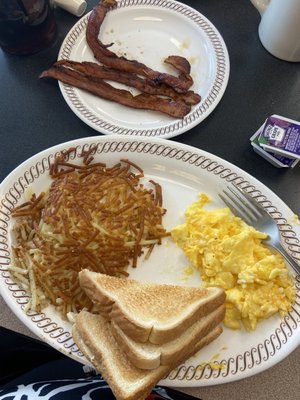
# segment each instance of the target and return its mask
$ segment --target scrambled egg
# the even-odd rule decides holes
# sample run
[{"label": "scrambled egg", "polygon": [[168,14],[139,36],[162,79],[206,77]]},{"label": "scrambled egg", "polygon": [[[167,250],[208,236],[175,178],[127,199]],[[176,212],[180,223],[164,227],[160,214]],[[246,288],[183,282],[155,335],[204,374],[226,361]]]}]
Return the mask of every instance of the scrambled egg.
[{"label": "scrambled egg", "polygon": [[284,260],[280,254],[272,252],[268,247],[264,246],[261,242],[267,235],[256,230],[239,218],[234,216],[228,208],[209,210],[202,208],[211,200],[204,194],[200,194],[199,199],[185,211],[186,222],[172,229],[171,233],[173,241],[183,250],[193,266],[199,269],[204,286],[218,286],[224,288],[226,293],[226,313],[224,323],[228,328],[239,329],[243,326],[250,331],[255,329],[259,320],[267,318],[278,312],[282,316],[289,312],[295,300],[295,288],[293,279],[290,275]]}]

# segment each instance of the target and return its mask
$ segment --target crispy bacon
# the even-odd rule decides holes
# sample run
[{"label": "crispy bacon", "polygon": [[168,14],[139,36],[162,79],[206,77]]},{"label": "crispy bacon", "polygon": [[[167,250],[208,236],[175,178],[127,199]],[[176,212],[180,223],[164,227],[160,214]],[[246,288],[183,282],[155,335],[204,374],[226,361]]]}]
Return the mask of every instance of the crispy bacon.
[{"label": "crispy bacon", "polygon": [[181,100],[190,105],[194,105],[199,103],[201,99],[201,96],[190,90],[185,93],[178,93],[173,88],[164,84],[156,85],[150,78],[142,78],[134,74],[113,69],[91,62],[79,62],[68,60],[60,60],[54,65],[62,65],[75,70],[83,74],[91,79],[104,79],[121,83],[135,88],[144,93],[169,97],[174,100]]},{"label": "crispy bacon", "polygon": [[[112,45],[104,45],[99,38],[99,32],[104,19],[109,10],[117,6],[116,0],[102,0],[92,11],[89,17],[86,30],[86,40],[95,57],[102,65],[90,62],[78,62],[70,60],[60,60],[51,68],[41,74],[39,78],[52,78],[87,91],[99,97],[125,105],[133,108],[159,111],[175,118],[182,118],[190,112],[191,106],[200,102],[201,97],[189,88],[193,83],[190,73],[190,64],[184,57],[173,55],[169,56],[165,61],[179,72],[178,76],[156,71],[137,61],[118,56],[108,48]],[[139,90],[140,94],[134,95],[127,90],[116,88],[105,81],[112,81],[121,83]]]},{"label": "crispy bacon", "polygon": [[133,96],[129,91],[115,88],[109,84],[100,79],[96,80],[86,76],[78,72],[65,67],[61,65],[56,65],[45,71],[40,76],[40,78],[53,78],[65,83],[87,91],[107,100],[113,101],[133,108],[159,111],[175,118],[182,118],[189,113],[191,107],[182,101],[175,101],[144,93]]},{"label": "crispy bacon", "polygon": [[100,63],[117,70],[133,73],[144,76],[152,80],[156,85],[163,83],[171,87],[175,90],[182,93],[186,92],[193,85],[193,80],[189,73],[190,73],[190,66],[187,60],[179,56],[169,56],[166,62],[179,70],[180,73],[178,77],[172,75],[167,73],[158,72],[135,60],[128,60],[127,58],[118,56],[107,48],[112,44],[104,45],[99,39],[99,32],[104,19],[109,10],[117,6],[117,2],[114,0],[102,0],[97,6],[93,8],[88,20],[86,32],[86,40],[95,57]]}]

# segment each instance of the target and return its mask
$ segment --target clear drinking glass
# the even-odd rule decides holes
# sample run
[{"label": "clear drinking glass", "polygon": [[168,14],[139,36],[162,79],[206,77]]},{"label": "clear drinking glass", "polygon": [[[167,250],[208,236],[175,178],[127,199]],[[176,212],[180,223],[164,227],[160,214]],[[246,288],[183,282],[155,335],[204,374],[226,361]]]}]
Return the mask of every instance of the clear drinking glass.
[{"label": "clear drinking glass", "polygon": [[20,55],[33,54],[48,47],[54,40],[56,36],[57,28],[52,3],[48,0],[0,0],[0,45],[3,50],[9,53]]}]

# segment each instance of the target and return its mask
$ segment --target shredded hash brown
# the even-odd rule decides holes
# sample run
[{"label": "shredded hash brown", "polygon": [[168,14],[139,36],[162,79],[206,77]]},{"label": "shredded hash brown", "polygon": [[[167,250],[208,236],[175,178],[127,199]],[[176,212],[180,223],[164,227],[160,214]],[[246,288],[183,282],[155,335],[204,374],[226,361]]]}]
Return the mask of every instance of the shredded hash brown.
[{"label": "shredded hash brown", "polygon": [[78,272],[84,268],[114,276],[128,276],[127,269],[129,265],[136,267],[139,258],[146,248],[148,257],[154,246],[161,243],[161,239],[169,234],[162,225],[162,218],[166,211],[162,206],[162,191],[160,185],[153,181],[149,181],[146,188],[141,181],[144,176],[143,169],[128,160],[123,160],[109,168],[105,163],[93,162],[93,155],[97,148],[93,148],[81,154],[82,164],[70,163],[70,155],[75,149],[71,149],[58,155],[50,168],[51,184],[48,193],[33,194],[30,200],[13,209],[12,216],[17,220],[13,227],[16,244],[13,248],[13,264],[11,271],[15,279],[31,296],[26,310],[39,311],[49,302],[57,307],[64,317],[70,312],[77,312],[84,308],[91,310],[92,304],[79,285]]}]

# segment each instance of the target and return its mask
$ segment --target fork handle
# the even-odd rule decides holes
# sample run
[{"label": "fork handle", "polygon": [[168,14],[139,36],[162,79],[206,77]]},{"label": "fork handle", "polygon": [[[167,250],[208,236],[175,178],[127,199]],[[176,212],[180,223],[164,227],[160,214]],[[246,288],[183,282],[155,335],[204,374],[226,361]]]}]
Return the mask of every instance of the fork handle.
[{"label": "fork handle", "polygon": [[300,273],[300,266],[287,252],[282,245],[278,243],[276,246],[276,248],[278,251],[285,259],[292,268],[293,268],[297,275],[299,275]]}]

